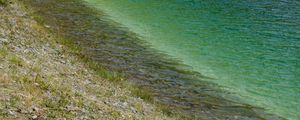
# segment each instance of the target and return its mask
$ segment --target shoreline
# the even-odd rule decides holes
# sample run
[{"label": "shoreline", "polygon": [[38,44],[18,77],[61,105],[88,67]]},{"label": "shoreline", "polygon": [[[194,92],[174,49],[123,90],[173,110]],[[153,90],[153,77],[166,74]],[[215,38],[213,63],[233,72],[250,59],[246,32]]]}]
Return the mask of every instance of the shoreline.
[{"label": "shoreline", "polygon": [[[10,3],[5,3],[5,5],[0,5],[0,15],[1,19],[0,28],[0,82],[0,118],[3,119],[171,119],[164,115],[151,104],[145,102],[138,97],[133,96],[129,89],[108,79],[117,79],[114,74],[93,63],[85,61],[80,55],[80,48],[73,45],[66,39],[50,32],[47,28],[50,27],[39,23],[39,17],[35,15],[19,1],[10,0]],[[92,70],[94,66],[99,71]]]}]

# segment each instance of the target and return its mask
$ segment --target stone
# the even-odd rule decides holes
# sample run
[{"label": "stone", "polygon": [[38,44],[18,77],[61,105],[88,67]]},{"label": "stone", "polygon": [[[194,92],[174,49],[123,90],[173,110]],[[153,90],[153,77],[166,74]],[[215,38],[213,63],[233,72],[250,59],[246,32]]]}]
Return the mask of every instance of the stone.
[{"label": "stone", "polygon": [[33,120],[37,120],[38,116],[34,115],[32,117]]},{"label": "stone", "polygon": [[44,25],[44,27],[49,28],[51,27],[48,25]]},{"label": "stone", "polygon": [[16,116],[16,112],[9,110],[8,113],[9,115]]}]

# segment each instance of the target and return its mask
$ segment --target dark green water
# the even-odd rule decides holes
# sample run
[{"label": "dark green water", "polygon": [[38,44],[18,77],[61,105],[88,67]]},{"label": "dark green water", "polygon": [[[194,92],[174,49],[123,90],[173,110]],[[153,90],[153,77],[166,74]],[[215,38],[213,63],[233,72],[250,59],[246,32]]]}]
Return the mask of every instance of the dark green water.
[{"label": "dark green water", "polygon": [[102,11],[108,15],[107,19],[111,19],[119,23],[138,35],[140,39],[144,40],[149,43],[151,47],[169,55],[181,61],[185,64],[191,66],[191,69],[213,79],[204,79],[207,81],[220,85],[222,90],[230,92],[232,94],[226,94],[225,98],[265,108],[268,112],[277,114],[290,119],[300,119],[300,13],[300,2],[297,0],[248,0],[239,1],[235,0],[230,1],[226,0],[208,0],[204,1],[198,0],[85,0],[92,6]]}]

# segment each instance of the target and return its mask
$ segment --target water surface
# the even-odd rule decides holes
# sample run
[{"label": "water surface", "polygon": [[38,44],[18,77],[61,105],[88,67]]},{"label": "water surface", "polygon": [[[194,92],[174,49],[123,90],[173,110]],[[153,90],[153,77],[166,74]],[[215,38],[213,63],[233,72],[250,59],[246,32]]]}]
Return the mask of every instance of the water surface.
[{"label": "water surface", "polygon": [[197,0],[101,0],[85,0],[91,5],[106,13],[109,17],[108,18],[114,20],[130,30],[138,34],[139,38],[150,43],[152,48],[159,50],[178,59],[183,61],[183,63],[192,67],[191,69],[213,79],[202,79],[210,82],[217,83],[224,90],[234,94],[224,95],[227,98],[232,100],[246,103],[264,108],[271,113],[275,113],[291,119],[299,119],[300,117],[300,48],[300,2],[296,0],[250,0],[238,1],[216,0],[203,1]]}]

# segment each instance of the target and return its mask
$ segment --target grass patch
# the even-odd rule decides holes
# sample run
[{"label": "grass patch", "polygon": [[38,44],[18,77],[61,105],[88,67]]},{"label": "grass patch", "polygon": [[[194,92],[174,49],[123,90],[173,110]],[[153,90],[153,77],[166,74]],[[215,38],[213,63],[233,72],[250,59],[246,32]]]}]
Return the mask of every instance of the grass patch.
[{"label": "grass patch", "polygon": [[68,38],[65,38],[57,37],[62,39],[57,39],[59,40],[55,41],[69,48],[70,51],[67,51],[70,52],[71,51],[73,53],[80,54],[82,50],[82,48],[78,45],[73,42],[74,41]]},{"label": "grass patch", "polygon": [[103,78],[107,79],[114,82],[122,82],[124,80],[123,75],[117,72],[111,71],[110,71],[106,69],[100,64],[91,60],[85,59],[84,61],[88,64],[89,68],[93,69],[96,73],[98,75]]},{"label": "grass patch", "polygon": [[[200,119],[195,116],[191,116],[189,115],[183,114],[177,109],[171,106],[160,103],[155,101],[154,96],[152,92],[146,88],[140,86],[132,85],[127,85],[128,89],[130,90],[132,95],[139,97],[147,102],[148,102],[156,106],[156,111],[160,111],[165,115],[170,116],[168,117],[174,118],[180,120],[196,120]],[[143,109],[141,105],[137,104],[135,106],[140,112]]]},{"label": "grass patch", "polygon": [[111,111],[110,114],[112,117],[116,119],[116,120],[121,119],[121,113],[117,111]]},{"label": "grass patch", "polygon": [[22,59],[16,56],[12,56],[9,58],[9,62],[15,65],[20,66],[24,66],[25,63],[24,62]]},{"label": "grass patch", "polygon": [[144,100],[152,103],[154,102],[154,98],[151,92],[148,90],[139,86],[131,85],[127,86],[129,87],[129,91],[130,90],[132,95],[139,97]]},{"label": "grass patch", "polygon": [[162,111],[163,113],[164,114],[168,116],[172,116],[176,115],[172,108],[169,106],[157,103],[156,104],[157,109]]},{"label": "grass patch", "polygon": [[32,18],[38,23],[42,25],[46,22],[45,21],[41,16],[35,14],[31,14]]},{"label": "grass patch", "polygon": [[4,57],[8,55],[8,52],[7,47],[4,46],[0,48],[0,57]]},{"label": "grass patch", "polygon": [[[19,80],[18,83],[22,85],[22,90],[29,93],[34,96],[28,101],[38,105],[41,106],[46,111],[46,115],[48,119],[55,119],[59,117],[63,117],[69,119],[73,118],[74,115],[65,109],[70,103],[74,102],[74,99],[70,96],[75,96],[72,92],[68,85],[66,85],[59,83],[61,81],[53,82],[47,78],[47,80],[43,79],[41,76],[37,75],[35,77],[21,76],[17,76],[13,78]],[[15,106],[14,102],[15,103],[23,100],[15,99],[11,99],[14,100],[10,102],[11,106]],[[51,93],[50,97],[44,94],[47,91]],[[77,99],[78,95],[76,98]]]}]

